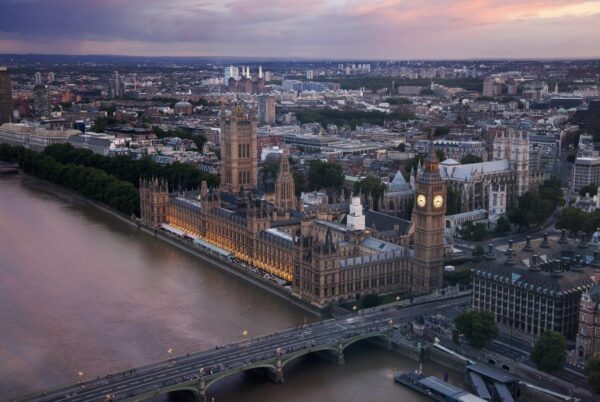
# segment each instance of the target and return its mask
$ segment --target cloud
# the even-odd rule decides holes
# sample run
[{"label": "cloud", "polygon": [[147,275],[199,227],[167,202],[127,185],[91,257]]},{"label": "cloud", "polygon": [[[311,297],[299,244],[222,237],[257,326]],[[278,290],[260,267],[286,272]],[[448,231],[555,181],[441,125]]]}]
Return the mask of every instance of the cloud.
[{"label": "cloud", "polygon": [[600,36],[600,1],[556,0],[242,0],[0,0],[0,52],[98,53],[144,55],[206,55],[373,58],[553,57],[600,56],[600,49],[592,39]]}]

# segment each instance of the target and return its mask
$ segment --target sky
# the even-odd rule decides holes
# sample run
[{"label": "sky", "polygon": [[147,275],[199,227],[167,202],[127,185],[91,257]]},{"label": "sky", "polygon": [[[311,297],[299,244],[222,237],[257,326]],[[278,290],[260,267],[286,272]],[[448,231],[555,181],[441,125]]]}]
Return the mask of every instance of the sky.
[{"label": "sky", "polygon": [[145,56],[209,56],[386,59],[537,58],[563,58],[600,57],[600,0],[291,0],[0,0],[0,53],[87,54],[99,54]]}]

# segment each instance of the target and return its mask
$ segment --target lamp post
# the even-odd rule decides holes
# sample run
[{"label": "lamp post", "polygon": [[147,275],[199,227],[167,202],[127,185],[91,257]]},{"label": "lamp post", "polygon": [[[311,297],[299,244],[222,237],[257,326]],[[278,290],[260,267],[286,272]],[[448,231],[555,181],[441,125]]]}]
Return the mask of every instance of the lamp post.
[{"label": "lamp post", "polygon": [[172,348],[168,348],[167,352],[169,357],[169,360],[172,360],[172,354],[173,350]]},{"label": "lamp post", "polygon": [[396,296],[396,303],[398,310],[400,306],[400,296]]},{"label": "lamp post", "polygon": [[357,306],[355,305],[353,305],[352,309],[355,314],[357,311]]},{"label": "lamp post", "polygon": [[78,371],[78,382],[80,385],[83,381],[84,373],[82,371]]}]

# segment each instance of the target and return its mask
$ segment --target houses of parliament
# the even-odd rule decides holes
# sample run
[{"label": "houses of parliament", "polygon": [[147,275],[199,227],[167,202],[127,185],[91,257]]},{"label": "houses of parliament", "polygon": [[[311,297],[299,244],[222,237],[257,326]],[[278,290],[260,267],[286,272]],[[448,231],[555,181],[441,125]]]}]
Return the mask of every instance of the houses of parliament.
[{"label": "houses of parliament", "polygon": [[430,152],[415,182],[415,206],[411,221],[364,209],[359,197],[340,197],[336,204],[306,205],[296,197],[293,177],[287,152],[281,157],[274,195],[267,200],[256,193],[258,172],[256,116],[239,105],[228,112],[221,108],[221,180],[219,188],[208,188],[205,181],[196,192],[170,192],[168,184],[157,179],[140,179],[141,220],[143,224],[155,228],[168,225],[231,253],[238,259],[291,283],[292,294],[318,307],[355,300],[369,294],[402,294],[407,297],[430,292],[442,286],[446,186],[440,176],[436,154]]}]

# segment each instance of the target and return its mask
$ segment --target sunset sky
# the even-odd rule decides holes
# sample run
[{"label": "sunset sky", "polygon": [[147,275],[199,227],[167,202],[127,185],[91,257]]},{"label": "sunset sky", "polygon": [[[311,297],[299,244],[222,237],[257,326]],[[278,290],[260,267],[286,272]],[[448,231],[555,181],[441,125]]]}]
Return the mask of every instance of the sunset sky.
[{"label": "sunset sky", "polygon": [[0,0],[0,53],[112,54],[116,55],[183,56],[235,56],[408,59],[415,58],[500,58],[505,57],[526,58],[600,57],[600,1],[554,0]]}]

